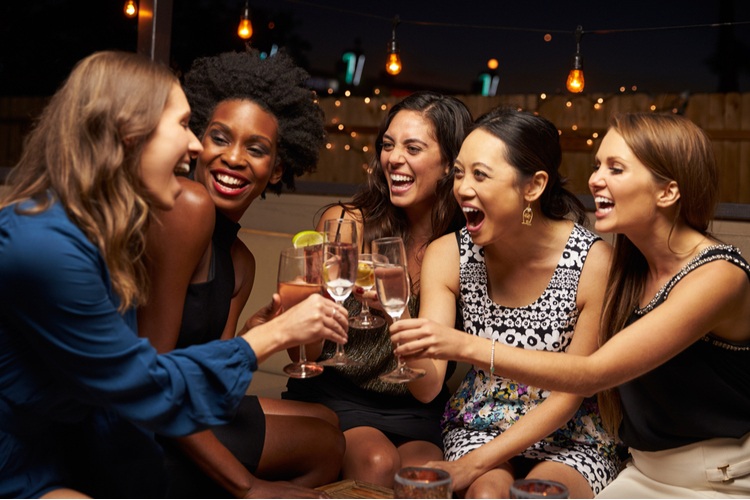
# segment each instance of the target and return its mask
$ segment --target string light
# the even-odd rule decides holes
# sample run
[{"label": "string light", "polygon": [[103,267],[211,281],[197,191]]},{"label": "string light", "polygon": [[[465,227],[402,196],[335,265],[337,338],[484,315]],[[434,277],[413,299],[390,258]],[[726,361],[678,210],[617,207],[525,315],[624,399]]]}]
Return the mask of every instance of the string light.
[{"label": "string light", "polygon": [[575,32],[576,42],[576,50],[573,67],[568,76],[566,84],[567,89],[572,93],[581,93],[584,88],[584,76],[582,68],[582,58],[580,50],[580,44],[583,32],[582,26],[578,25]]},{"label": "string light", "polygon": [[249,5],[248,1],[246,1],[238,28],[237,32],[238,36],[244,40],[247,40],[251,38],[253,33],[253,30],[250,19],[250,12]]},{"label": "string light", "polygon": [[[400,72],[401,62],[395,38],[395,25],[401,23],[425,27],[444,27],[454,29],[468,29],[476,31],[480,30],[537,33],[541,34],[545,42],[550,42],[556,34],[570,34],[569,30],[557,30],[530,28],[520,28],[516,26],[485,25],[472,23],[468,24],[449,22],[437,22],[421,20],[402,20],[396,15],[397,24],[390,17],[374,14],[370,12],[359,12],[346,8],[337,8],[329,6],[316,5],[310,2],[302,2],[309,6],[330,11],[367,18],[370,23],[373,19],[393,22],[393,37],[389,47],[389,60],[385,67],[390,74],[398,74],[388,71],[392,58],[394,62],[394,68],[398,67]],[[702,28],[718,28],[750,25],[750,21],[742,21],[738,22],[724,22],[684,25],[660,26],[634,28],[586,30],[586,35],[604,35],[645,32],[701,29]],[[574,93],[581,93],[583,89],[583,70],[574,66],[578,63],[581,67],[582,60],[580,52],[580,40],[583,30],[579,25],[575,32],[577,43],[576,59],[569,76],[573,76],[573,85],[576,80],[576,75],[580,76],[581,87],[577,90],[567,89]],[[333,89],[328,89],[328,94],[336,93]],[[394,46],[396,53],[392,52]]]},{"label": "string light", "polygon": [[138,6],[134,0],[126,0],[123,10],[127,18],[133,18],[137,16],[138,10]]},{"label": "string light", "polygon": [[389,52],[386,64],[386,72],[392,75],[397,75],[403,70],[396,38],[396,28],[400,22],[398,14],[396,15],[393,21],[392,32],[392,38],[389,47]]}]

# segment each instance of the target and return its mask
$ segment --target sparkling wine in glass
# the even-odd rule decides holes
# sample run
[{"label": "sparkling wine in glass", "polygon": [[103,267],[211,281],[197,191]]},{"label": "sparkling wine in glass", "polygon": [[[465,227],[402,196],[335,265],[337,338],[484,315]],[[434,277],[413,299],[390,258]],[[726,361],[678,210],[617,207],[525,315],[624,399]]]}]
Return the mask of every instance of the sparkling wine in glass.
[{"label": "sparkling wine in glass", "polygon": [[[372,242],[372,252],[383,256],[385,261],[379,260],[374,262],[375,283],[379,301],[384,310],[392,317],[394,322],[399,320],[408,304],[410,293],[410,283],[407,265],[407,259],[403,240],[399,237],[378,238]],[[393,371],[379,376],[383,380],[394,383],[405,383],[423,377],[426,371],[420,369],[414,369],[405,364],[399,355],[397,358],[397,366]]]},{"label": "sparkling wine in glass", "polygon": [[[282,305],[285,311],[302,301],[312,294],[321,293],[323,284],[322,267],[323,245],[314,245],[300,248],[289,247],[283,250],[280,254],[277,283]],[[318,375],[323,371],[323,367],[317,363],[306,359],[305,344],[300,344],[299,349],[299,360],[285,366],[284,371],[292,378],[308,378]]]},{"label": "sparkling wine in glass", "polygon": [[[358,264],[357,229],[356,224],[353,220],[339,219],[325,220],[324,226],[323,263],[323,283],[328,293],[337,304],[343,304],[353,289],[356,281]],[[324,366],[361,365],[361,363],[348,357],[345,352],[342,344],[337,343],[334,356],[319,363]]]},{"label": "sparkling wine in glass", "polygon": [[[359,255],[358,263],[357,276],[355,286],[362,288],[365,292],[371,290],[374,286],[375,282],[374,273],[374,260],[385,258],[377,254],[364,253]],[[385,323],[384,319],[371,313],[367,301],[363,299],[360,313],[349,320],[350,326],[360,329],[372,329],[382,327]]]}]

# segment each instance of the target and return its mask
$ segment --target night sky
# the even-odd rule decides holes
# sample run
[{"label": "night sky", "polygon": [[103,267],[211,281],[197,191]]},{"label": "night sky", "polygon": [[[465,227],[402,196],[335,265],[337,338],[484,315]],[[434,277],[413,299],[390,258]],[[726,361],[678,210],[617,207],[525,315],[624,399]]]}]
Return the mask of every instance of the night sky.
[{"label": "night sky", "polygon": [[[285,46],[313,75],[325,79],[341,76],[341,55],[351,49],[365,55],[363,87],[380,82],[395,14],[402,20],[396,31],[404,69],[395,79],[401,85],[468,94],[490,58],[498,59],[499,93],[564,92],[565,79],[574,59],[576,26],[581,25],[584,31],[581,45],[587,93],[611,93],[623,86],[645,92],[716,92],[722,90],[750,91],[750,2],[734,0],[662,2],[657,0],[620,2],[481,1],[443,2],[408,0],[353,1],[337,0],[250,0],[255,32],[252,45],[265,52],[274,44]],[[137,20],[126,19],[122,13],[123,0],[29,0],[1,2],[0,11],[0,95],[50,95],[79,59],[98,49],[137,50]],[[245,0],[174,0],[172,65],[186,71],[194,57],[244,48],[235,31]],[[719,22],[734,22],[732,27],[706,27]],[[544,42],[546,32],[552,35],[551,41]]]}]

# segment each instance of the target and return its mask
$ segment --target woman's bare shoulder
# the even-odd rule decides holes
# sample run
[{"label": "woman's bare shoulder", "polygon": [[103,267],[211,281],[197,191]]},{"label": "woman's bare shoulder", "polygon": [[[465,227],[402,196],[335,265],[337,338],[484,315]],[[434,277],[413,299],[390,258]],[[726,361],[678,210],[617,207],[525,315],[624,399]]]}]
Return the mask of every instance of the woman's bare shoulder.
[{"label": "woman's bare shoulder", "polygon": [[177,246],[186,252],[192,246],[205,247],[210,240],[215,226],[215,205],[205,187],[199,183],[186,178],[179,178],[183,190],[176,200],[173,208],[168,211],[159,211],[154,213],[154,219],[149,230],[149,238],[160,245],[173,248]]}]

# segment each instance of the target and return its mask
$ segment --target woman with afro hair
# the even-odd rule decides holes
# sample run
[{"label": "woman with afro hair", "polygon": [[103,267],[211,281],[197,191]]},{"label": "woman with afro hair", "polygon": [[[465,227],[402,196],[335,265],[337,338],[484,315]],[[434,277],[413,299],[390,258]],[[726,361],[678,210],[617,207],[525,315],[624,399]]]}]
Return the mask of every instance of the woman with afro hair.
[{"label": "woman with afro hair", "polygon": [[[184,190],[173,211],[157,213],[149,229],[147,251],[152,290],[148,303],[139,309],[139,330],[160,352],[217,339],[232,339],[238,331],[238,319],[252,289],[256,264],[252,254],[237,236],[240,218],[258,196],[264,197],[266,189],[279,194],[283,185],[292,190],[295,177],[314,170],[324,138],[323,116],[313,92],[304,86],[308,75],[283,51],[262,60],[256,50],[196,59],[182,82],[192,110],[191,127],[204,146],[194,165],[193,179],[180,178]],[[246,396],[234,420],[229,424],[183,438],[161,440],[166,450],[170,498],[321,497],[321,493],[311,488],[337,480],[345,444],[335,413],[321,405]],[[277,312],[281,303],[276,293],[272,304],[248,320],[247,328]]]}]

